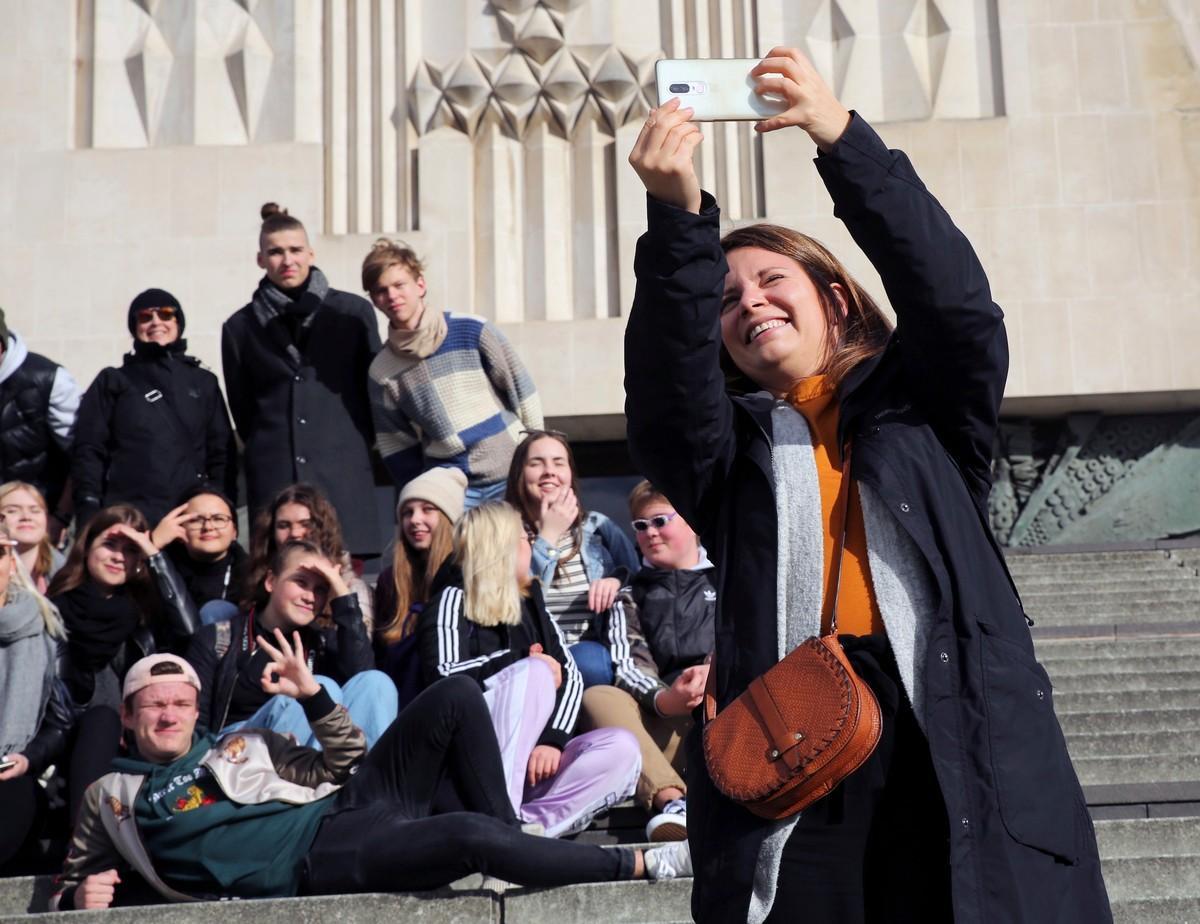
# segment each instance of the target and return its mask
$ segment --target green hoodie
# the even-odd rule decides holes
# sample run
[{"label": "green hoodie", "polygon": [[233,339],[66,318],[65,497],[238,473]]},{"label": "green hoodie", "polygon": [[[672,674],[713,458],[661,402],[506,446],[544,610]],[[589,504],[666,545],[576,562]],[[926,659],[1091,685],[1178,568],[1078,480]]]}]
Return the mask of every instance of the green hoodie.
[{"label": "green hoodie", "polygon": [[324,816],[333,804],[329,797],[301,806],[274,800],[258,804],[241,804],[228,799],[201,760],[218,739],[213,735],[196,736],[189,753],[168,765],[153,764],[133,757],[116,759],[113,770],[146,776],[132,809],[143,843],[156,869],[167,883],[181,892],[199,896],[273,897],[297,894],[302,864]]}]

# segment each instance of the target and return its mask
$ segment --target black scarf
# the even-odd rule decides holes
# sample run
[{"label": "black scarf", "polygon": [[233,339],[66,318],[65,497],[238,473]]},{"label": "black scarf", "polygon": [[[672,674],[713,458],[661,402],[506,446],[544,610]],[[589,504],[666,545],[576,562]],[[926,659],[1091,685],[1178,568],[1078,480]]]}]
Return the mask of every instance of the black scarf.
[{"label": "black scarf", "polygon": [[252,297],[253,312],[258,321],[276,341],[294,365],[300,365],[308,334],[316,314],[330,291],[329,282],[319,268],[312,266],[304,284],[293,290],[286,291],[277,287],[264,276]]},{"label": "black scarf", "polygon": [[58,596],[53,601],[62,615],[67,631],[69,649],[75,663],[93,671],[100,670],[111,662],[140,625],[141,618],[137,606],[125,587],[119,587],[109,597],[93,580],[87,580],[78,587]]}]

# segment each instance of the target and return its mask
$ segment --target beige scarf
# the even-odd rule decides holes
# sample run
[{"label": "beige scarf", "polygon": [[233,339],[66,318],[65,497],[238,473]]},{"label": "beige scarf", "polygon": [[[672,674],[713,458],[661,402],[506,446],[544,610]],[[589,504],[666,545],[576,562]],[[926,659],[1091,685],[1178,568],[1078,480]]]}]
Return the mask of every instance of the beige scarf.
[{"label": "beige scarf", "polygon": [[447,325],[444,313],[424,306],[417,327],[412,330],[399,329],[389,326],[388,337],[388,346],[396,356],[423,359],[435,353],[447,336]]}]

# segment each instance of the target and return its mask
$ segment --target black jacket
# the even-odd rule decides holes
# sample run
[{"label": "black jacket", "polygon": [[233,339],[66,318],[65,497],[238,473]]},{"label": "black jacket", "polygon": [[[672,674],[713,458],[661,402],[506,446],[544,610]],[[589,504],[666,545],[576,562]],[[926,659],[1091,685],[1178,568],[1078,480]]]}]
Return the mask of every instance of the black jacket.
[{"label": "black jacket", "polygon": [[[159,598],[160,612],[149,622],[138,626],[105,669],[112,671],[118,682],[123,680],[126,672],[138,659],[160,652],[180,654],[187,648],[190,639],[200,625],[199,617],[178,573],[166,555],[160,553],[145,560]],[[95,699],[97,672],[82,664],[75,658],[69,645],[59,644],[58,675],[68,688],[70,705],[77,714],[92,705],[118,706],[120,702],[100,702]],[[61,609],[71,604],[66,594],[58,594],[50,601]]]},{"label": "black jacket", "polygon": [[52,391],[59,364],[37,353],[28,353],[19,367],[7,378],[0,382],[0,483],[16,480],[33,483],[45,495],[50,513],[57,509],[70,466],[69,455],[57,442],[51,428],[48,411]]},{"label": "black jacket", "polygon": [[249,555],[236,539],[231,545],[225,558],[216,562],[202,562],[191,558],[182,542],[176,541],[167,546],[164,550],[171,559],[195,607],[199,608],[214,600],[226,600],[237,604],[240,600],[249,564]]},{"label": "black jacket", "polygon": [[232,315],[222,329],[223,372],[231,413],[243,445],[249,505],[252,513],[267,505],[279,490],[297,481],[313,484],[325,493],[338,513],[347,548],[354,554],[378,554],[386,542],[376,508],[372,451],[374,436],[367,389],[369,365],[381,346],[373,310],[367,301],[355,295],[331,289],[316,308],[299,347],[299,363],[286,349],[293,340],[282,317],[262,325],[250,303]]},{"label": "black jacket", "polygon": [[175,506],[187,490],[206,481],[219,485],[231,498],[236,498],[236,445],[217,377],[202,367],[199,360],[186,354],[186,341],[177,341],[168,347],[137,341],[120,368],[104,368],[83,396],[77,419],[72,471],[76,511],[82,524],[99,508],[127,502],[138,507],[153,525]]},{"label": "black jacket", "polygon": [[[921,183],[904,154],[890,151],[857,115],[840,141],[816,162],[841,218],[881,276],[899,324],[884,353],[852,370],[839,388],[841,438],[853,442],[852,475],[887,504],[920,551],[935,581],[939,599],[922,671],[925,701],[924,724],[948,816],[954,919],[959,922],[1098,922],[1111,920],[1090,818],[1053,709],[1049,678],[1035,659],[1024,613],[986,519],[991,446],[1007,369],[1007,346],[1001,311],[992,303],[985,274],[969,244]],[[699,216],[650,200],[648,233],[639,241],[636,258],[637,289],[626,337],[626,408],[633,461],[701,534],[719,568],[715,687],[720,707],[727,704],[777,661],[776,608],[777,524],[771,457],[770,395],[730,400],[718,365],[720,305],[727,265],[719,246],[718,209],[707,194]],[[698,921],[745,921],[758,849],[770,825],[724,798],[711,786],[694,734],[689,741],[689,832],[696,872],[692,909]]]},{"label": "black jacket", "polygon": [[562,749],[570,738],[577,720],[583,692],[582,677],[565,646],[557,625],[546,610],[539,582],[534,580],[522,605],[522,621],[518,625],[486,627],[471,621],[464,610],[464,595],[459,574],[439,590],[421,612],[418,622],[418,640],[424,681],[427,686],[444,676],[467,675],[480,682],[529,655],[529,648],[536,643],[542,645],[544,653],[556,659],[562,667],[562,682],[557,691],[555,707],[538,741]]},{"label": "black jacket", "polygon": [[[230,621],[201,627],[193,637],[185,656],[196,671],[201,683],[198,725],[216,732],[225,726],[238,674],[238,655],[256,648],[256,634],[261,633],[250,613],[239,611]],[[356,595],[351,593],[334,599],[329,606],[334,625],[329,627],[308,626],[301,634],[308,656],[310,670],[343,684],[359,672],[375,668],[373,653]]]}]

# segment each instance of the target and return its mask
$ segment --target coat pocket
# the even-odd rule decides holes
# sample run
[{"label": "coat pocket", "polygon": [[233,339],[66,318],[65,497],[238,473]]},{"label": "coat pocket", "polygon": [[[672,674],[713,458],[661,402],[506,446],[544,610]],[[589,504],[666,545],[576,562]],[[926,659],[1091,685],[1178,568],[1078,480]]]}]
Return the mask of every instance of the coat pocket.
[{"label": "coat pocket", "polygon": [[985,633],[982,637],[982,660],[991,761],[1001,818],[1009,834],[1020,843],[1054,855],[1073,864],[1079,857],[1079,816],[1081,795],[1059,723],[1054,713],[1051,682],[1043,667],[1022,646]]}]

